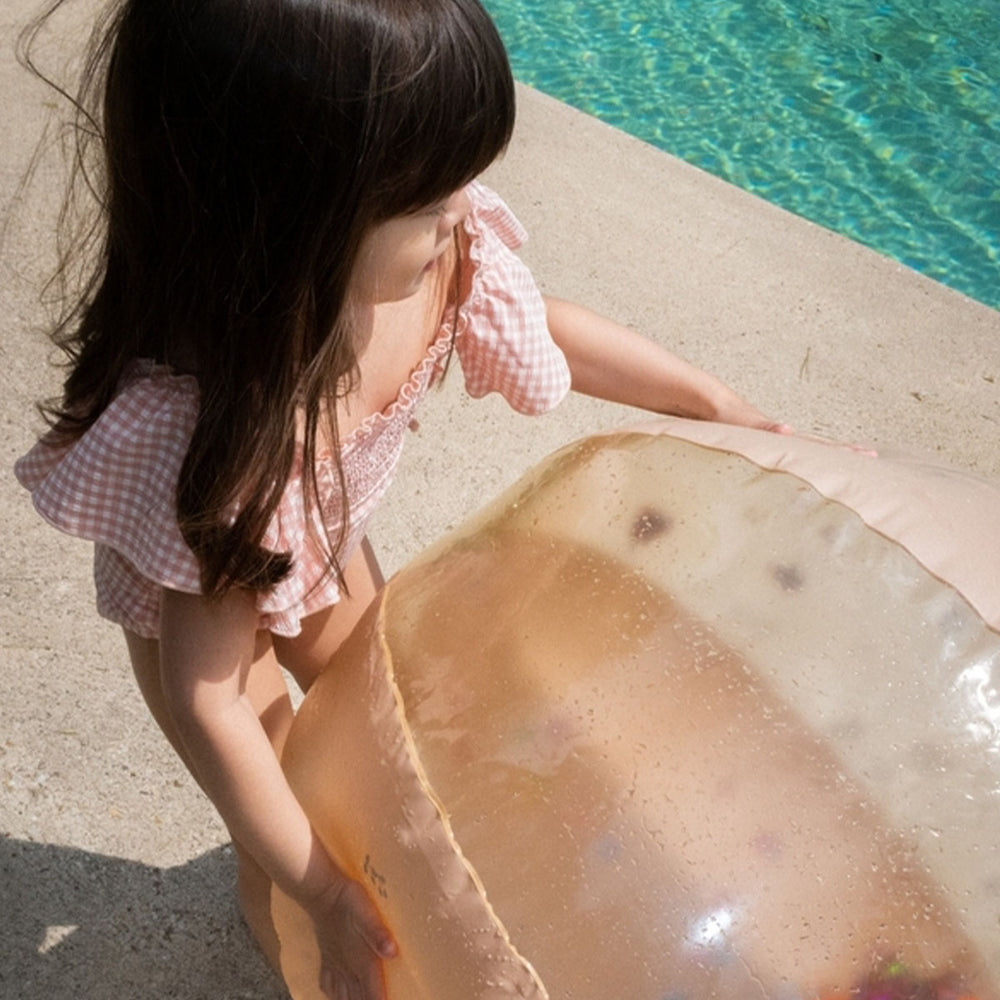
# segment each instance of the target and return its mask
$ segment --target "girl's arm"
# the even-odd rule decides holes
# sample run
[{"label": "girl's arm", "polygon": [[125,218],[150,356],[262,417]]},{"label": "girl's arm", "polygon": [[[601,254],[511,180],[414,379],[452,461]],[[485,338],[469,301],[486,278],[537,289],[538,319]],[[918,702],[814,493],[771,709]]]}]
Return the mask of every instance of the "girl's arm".
[{"label": "girl's arm", "polygon": [[165,590],[162,603],[160,648],[162,684],[171,714],[201,782],[233,835],[252,855],[274,882],[311,914],[324,958],[324,988],[330,996],[340,996],[334,982],[339,982],[347,995],[379,1000],[385,996],[378,959],[392,957],[396,947],[361,885],[345,877],[330,859],[288,785],[266,733],[246,693],[246,678],[254,658],[257,614],[252,593],[235,590],[216,600]]},{"label": "girl's arm", "polygon": [[545,297],[548,325],[553,338],[567,358],[572,376],[572,388],[585,394],[655,412],[743,425],[787,434],[791,429],[768,418],[715,377],[692,366],[653,341],[580,305],[551,297]]}]

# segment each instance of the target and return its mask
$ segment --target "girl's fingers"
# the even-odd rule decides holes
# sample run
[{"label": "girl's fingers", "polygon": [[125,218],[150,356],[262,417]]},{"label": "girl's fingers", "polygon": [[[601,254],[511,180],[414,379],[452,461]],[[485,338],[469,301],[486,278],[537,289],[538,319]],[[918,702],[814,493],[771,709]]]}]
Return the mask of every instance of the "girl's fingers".
[{"label": "girl's fingers", "polygon": [[380,963],[372,961],[361,978],[341,970],[323,969],[320,979],[321,992],[332,1000],[386,1000],[386,990]]},{"label": "girl's fingers", "polygon": [[320,986],[322,993],[331,1000],[383,1000],[383,997],[376,993],[364,994],[356,979],[346,974],[341,970],[336,971],[329,968],[324,968],[321,973]]},{"label": "girl's fingers", "polygon": [[332,970],[322,965],[320,973],[320,991],[331,1000],[338,1000],[337,993],[337,985],[336,978]]},{"label": "girl's fingers", "polygon": [[338,888],[323,916],[317,919],[317,932],[320,937],[323,960],[319,983],[323,994],[331,1000],[387,1000],[381,960],[394,957],[398,951],[395,943],[362,885],[346,878]]},{"label": "girl's fingers", "polygon": [[354,926],[360,936],[374,954],[383,959],[395,958],[398,949],[392,937],[384,925],[378,912],[368,898],[364,889],[356,883],[347,889],[354,912]]},{"label": "girl's fingers", "polygon": [[878,458],[878,450],[869,445],[857,442],[844,442],[814,434],[799,435],[802,439],[829,446],[835,448],[839,448],[857,453],[866,457]]},{"label": "girl's fingers", "polygon": [[373,953],[381,959],[390,959],[396,957],[397,947],[394,941],[382,924],[377,918],[365,928],[359,927],[359,932],[366,943]]},{"label": "girl's fingers", "polygon": [[369,972],[365,986],[366,991],[363,996],[363,1000],[386,1000],[386,991],[384,974],[381,962],[374,962],[370,967],[368,971]]}]

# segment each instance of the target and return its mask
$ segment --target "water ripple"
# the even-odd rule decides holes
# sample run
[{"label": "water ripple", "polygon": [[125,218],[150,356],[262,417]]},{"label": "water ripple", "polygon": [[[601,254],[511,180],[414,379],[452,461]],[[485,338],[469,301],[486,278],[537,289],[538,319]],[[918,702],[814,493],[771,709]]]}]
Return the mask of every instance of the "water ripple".
[{"label": "water ripple", "polygon": [[877,2],[854,0],[487,0],[520,79],[655,145],[820,224],[840,232],[994,307],[1000,307],[1000,8],[998,0]]}]

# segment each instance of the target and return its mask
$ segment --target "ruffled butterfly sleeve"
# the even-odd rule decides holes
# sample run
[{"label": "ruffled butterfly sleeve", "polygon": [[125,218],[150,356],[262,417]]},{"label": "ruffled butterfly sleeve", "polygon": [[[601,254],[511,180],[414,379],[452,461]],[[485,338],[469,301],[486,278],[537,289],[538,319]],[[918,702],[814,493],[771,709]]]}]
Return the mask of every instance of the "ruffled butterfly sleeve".
[{"label": "ruffled butterfly sleeve", "polygon": [[547,326],[544,302],[529,270],[514,252],[528,238],[524,229],[500,197],[477,181],[467,187],[473,205],[464,225],[470,241],[468,262],[473,269],[471,289],[460,309],[457,323],[456,346],[468,393],[477,399],[491,392],[500,392],[512,408],[521,413],[535,415],[553,409],[570,389],[570,374],[566,359],[552,339]]},{"label": "ruffled butterfly sleeve", "polygon": [[100,614],[145,635],[154,635],[158,627],[158,600],[161,586],[191,593],[201,592],[198,562],[183,538],[177,523],[175,496],[177,482],[197,417],[198,397],[195,379],[163,372],[139,378],[126,386],[82,437],[65,446],[48,434],[15,464],[15,476],[30,492],[35,509],[47,522],[63,532],[96,543],[95,576]]}]

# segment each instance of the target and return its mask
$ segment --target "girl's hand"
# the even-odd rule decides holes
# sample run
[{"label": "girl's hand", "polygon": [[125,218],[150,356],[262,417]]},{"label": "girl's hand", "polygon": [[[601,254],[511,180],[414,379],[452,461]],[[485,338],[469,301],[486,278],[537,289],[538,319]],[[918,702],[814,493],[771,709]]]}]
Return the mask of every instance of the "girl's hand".
[{"label": "girl's hand", "polygon": [[772,420],[740,397],[726,388],[724,402],[718,405],[717,410],[713,418],[718,422],[748,427],[780,434],[790,435],[795,432],[790,425]]},{"label": "girl's hand", "polygon": [[385,1000],[386,993],[381,964],[382,960],[396,957],[397,947],[362,885],[356,881],[345,878],[333,886],[308,908],[316,927],[317,939],[322,957],[320,987],[324,995],[334,1000]]},{"label": "girl's hand", "polygon": [[[772,421],[743,400],[734,395],[729,408],[720,407],[718,421],[724,423],[735,424],[786,435],[796,434],[790,425]],[[815,435],[797,434],[800,439],[845,449],[869,457],[878,457],[878,452],[869,445],[852,442],[843,442]]]}]

